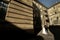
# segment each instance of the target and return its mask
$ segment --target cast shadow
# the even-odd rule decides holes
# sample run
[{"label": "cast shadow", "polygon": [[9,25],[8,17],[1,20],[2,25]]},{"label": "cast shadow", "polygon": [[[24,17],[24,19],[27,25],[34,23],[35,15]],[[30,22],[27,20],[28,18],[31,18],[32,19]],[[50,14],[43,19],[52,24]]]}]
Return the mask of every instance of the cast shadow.
[{"label": "cast shadow", "polygon": [[54,37],[55,40],[60,40],[60,25],[54,25],[56,26],[53,25],[49,27],[49,30],[53,33]]},{"label": "cast shadow", "polygon": [[37,36],[33,33],[29,33],[24,30],[21,29],[11,23],[7,21],[0,21],[0,35],[2,35],[4,39],[4,37],[8,38],[7,37],[11,39],[12,38],[16,39],[17,38],[21,40],[21,39],[24,40],[24,39],[27,40],[34,40],[32,39],[38,40],[36,39],[40,40],[44,40],[43,39],[40,35],[40,37]]},{"label": "cast shadow", "polygon": [[34,31],[37,36],[37,32],[38,34],[42,29],[42,24],[41,26],[42,23],[40,15],[41,15],[40,10],[36,5],[36,4],[33,3],[33,18],[34,30]]}]

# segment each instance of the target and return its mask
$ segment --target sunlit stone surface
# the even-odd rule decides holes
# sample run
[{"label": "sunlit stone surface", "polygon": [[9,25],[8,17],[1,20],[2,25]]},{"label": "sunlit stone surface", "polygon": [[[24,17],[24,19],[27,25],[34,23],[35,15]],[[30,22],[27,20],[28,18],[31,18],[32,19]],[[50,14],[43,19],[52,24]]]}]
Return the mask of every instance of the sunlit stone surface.
[{"label": "sunlit stone surface", "polygon": [[[7,14],[6,14],[5,20],[6,20],[12,23],[14,25],[17,26],[19,28],[23,29],[24,31],[25,29],[33,29],[33,9],[31,7],[32,7],[32,0],[22,0],[20,1],[21,3],[15,1],[14,0],[11,0],[10,3],[8,4],[8,8],[7,8]],[[24,3],[24,4],[21,4],[21,3]],[[31,7],[29,7],[30,5]],[[26,4],[26,5],[23,5]],[[27,5],[29,5],[27,6]]]},{"label": "sunlit stone surface", "polygon": [[[49,9],[48,8],[48,13],[50,21],[50,25],[60,25],[60,3],[58,3],[58,4],[54,6]],[[58,16],[58,20],[57,18]]]}]

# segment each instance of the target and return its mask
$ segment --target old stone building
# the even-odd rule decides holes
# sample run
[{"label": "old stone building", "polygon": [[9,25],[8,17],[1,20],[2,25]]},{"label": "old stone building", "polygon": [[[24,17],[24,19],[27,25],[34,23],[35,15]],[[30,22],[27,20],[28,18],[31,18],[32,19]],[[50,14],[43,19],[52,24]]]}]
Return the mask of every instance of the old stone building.
[{"label": "old stone building", "polygon": [[[37,7],[39,8],[40,12],[41,21],[42,21],[42,26],[47,25],[47,23],[50,23],[45,20],[49,20],[48,11],[47,11],[47,8],[45,7],[42,4],[40,4],[38,2],[34,1],[33,3],[36,4]],[[49,24],[48,25],[49,25]]]},{"label": "old stone building", "polygon": [[50,25],[60,25],[60,3],[59,3],[55,5],[54,6],[48,9],[48,13],[50,21]]},{"label": "old stone building", "polygon": [[44,27],[46,25],[50,26],[48,25],[55,25],[53,24],[57,25],[55,24],[60,24],[59,20],[60,20],[59,16],[60,16],[59,12],[60,14],[60,3],[57,4],[49,8],[47,8],[42,4],[35,1],[33,3],[33,0],[13,0],[9,1],[11,0],[7,0],[4,2],[10,2],[8,3],[6,9],[7,7],[7,11],[5,19],[6,20],[10,22],[14,25],[15,25],[20,28],[25,29],[33,29],[34,28],[33,21],[33,4],[32,3],[36,4],[36,5],[38,8],[40,12],[41,22],[39,23],[43,24],[40,26]]},{"label": "old stone building", "polygon": [[[42,4],[36,1],[34,1],[34,3],[40,10],[40,15],[42,23],[42,30],[36,35],[39,35],[43,37],[44,39],[45,40],[49,40],[47,39],[52,40],[54,40],[54,36],[53,35],[50,31],[51,30],[48,30],[47,35],[43,35],[41,34],[46,34],[46,30],[44,28],[46,24],[48,28],[50,25],[60,25],[60,3],[58,3],[54,5],[49,8],[47,8]],[[49,21],[46,21],[47,20]],[[40,25],[40,27],[41,27],[41,26]],[[45,31],[44,32],[44,30],[45,30]],[[50,36],[49,37],[49,35],[50,35]]]},{"label": "old stone building", "polygon": [[[49,20],[49,25],[54,25],[55,24],[55,25],[58,24],[59,25],[59,20],[60,18],[59,18],[59,15],[60,15],[60,3],[58,3],[49,8],[47,8],[44,5],[35,1],[35,3],[40,10],[40,14],[42,14],[40,15],[41,16],[41,20],[42,20],[42,25],[46,25],[47,23],[46,23],[46,20]],[[54,20],[56,20],[54,21]],[[48,16],[47,15],[48,15]],[[46,16],[47,16],[47,17]],[[56,24],[55,23],[56,23]]]},{"label": "old stone building", "polygon": [[[24,29],[22,30],[27,30],[28,31],[33,29],[33,13],[32,4],[32,0],[11,0],[8,5],[7,11],[5,19],[6,20],[9,22],[11,22],[11,23],[19,28]],[[31,30],[31,32],[32,32],[32,31]]]}]

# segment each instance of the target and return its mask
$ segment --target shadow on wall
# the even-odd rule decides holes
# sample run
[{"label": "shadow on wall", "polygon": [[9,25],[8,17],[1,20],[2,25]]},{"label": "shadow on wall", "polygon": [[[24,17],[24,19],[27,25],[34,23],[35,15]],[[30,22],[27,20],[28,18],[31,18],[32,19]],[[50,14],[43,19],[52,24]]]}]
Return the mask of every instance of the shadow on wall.
[{"label": "shadow on wall", "polygon": [[[3,33],[3,35],[13,36],[14,38],[14,36],[18,37],[18,36],[24,39],[31,38],[35,35],[33,34],[27,33],[27,32],[21,29],[16,27],[16,26],[11,23],[7,21],[3,21],[5,22],[0,22],[0,33]],[[29,36],[29,37],[28,38],[28,36]]]},{"label": "shadow on wall", "polygon": [[40,14],[40,9],[36,6],[37,5],[33,3],[33,19],[34,23],[33,21],[34,26],[34,30],[35,34],[36,34],[42,30],[41,22],[42,24]]},{"label": "shadow on wall", "polygon": [[40,40],[44,40],[43,39],[40,35],[39,37],[34,34],[30,33],[27,32],[21,29],[16,27],[16,26],[11,23],[7,21],[0,21],[0,35],[3,35],[3,39],[4,37],[8,37],[9,38],[10,36],[10,39],[14,37],[14,39],[18,37],[18,39],[20,39],[25,40],[23,39],[28,40],[38,40],[36,39]]},{"label": "shadow on wall", "polygon": [[60,40],[60,25],[54,25],[56,26],[53,25],[49,27],[49,29],[53,34],[55,38],[55,40]]}]

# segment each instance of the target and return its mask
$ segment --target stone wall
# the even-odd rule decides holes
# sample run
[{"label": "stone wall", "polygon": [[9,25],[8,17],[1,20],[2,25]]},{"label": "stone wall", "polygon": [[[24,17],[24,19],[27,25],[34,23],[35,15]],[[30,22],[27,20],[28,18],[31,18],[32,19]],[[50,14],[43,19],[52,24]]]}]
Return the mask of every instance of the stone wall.
[{"label": "stone wall", "polygon": [[60,17],[60,4],[58,4],[54,6],[49,9],[48,8],[48,12],[50,21],[51,26],[53,24],[54,25],[55,24],[59,24],[60,26],[60,21],[59,23]]},{"label": "stone wall", "polygon": [[34,0],[19,0],[22,2],[28,5],[32,6],[32,1]]},{"label": "stone wall", "polygon": [[[28,1],[28,0],[21,0],[21,3],[18,2],[17,1],[11,0],[11,2],[9,4],[7,9],[7,13],[5,19],[6,20],[12,23],[13,25],[16,25],[18,27],[22,29],[27,29],[28,30],[28,29],[33,29],[33,9],[31,7],[32,7],[32,0]],[[23,4],[23,2],[26,3],[26,5]],[[29,5],[29,6],[26,6]],[[31,6],[31,7],[28,7]],[[28,3],[28,2],[30,2]]]}]

